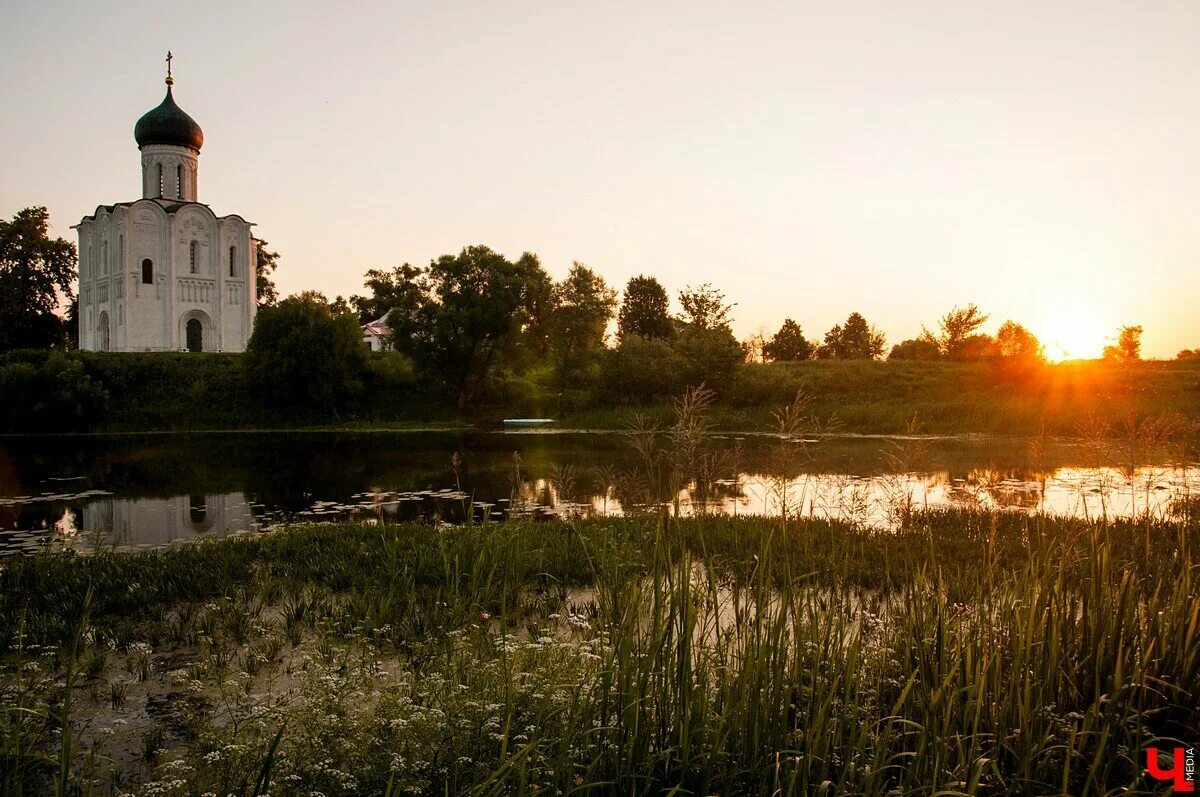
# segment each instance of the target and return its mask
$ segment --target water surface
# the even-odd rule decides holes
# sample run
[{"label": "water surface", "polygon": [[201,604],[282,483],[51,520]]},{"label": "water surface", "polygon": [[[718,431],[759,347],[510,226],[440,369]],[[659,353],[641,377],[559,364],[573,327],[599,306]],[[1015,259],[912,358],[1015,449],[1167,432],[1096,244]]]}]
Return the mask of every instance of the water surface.
[{"label": "water surface", "polygon": [[31,551],[49,539],[74,545],[156,546],[264,529],[284,522],[352,517],[460,522],[466,517],[499,519],[512,512],[535,515],[616,515],[633,511],[707,513],[821,515],[889,525],[908,507],[959,505],[1093,517],[1118,517],[1148,510],[1163,515],[1200,491],[1200,468],[1163,451],[1118,457],[1079,443],[1024,440],[840,438],[785,443],[768,437],[718,435],[687,457],[672,456],[668,441],[658,440],[659,455],[648,461],[623,435],[586,433],[373,432],[369,433],[242,433],[0,438],[0,552]]}]

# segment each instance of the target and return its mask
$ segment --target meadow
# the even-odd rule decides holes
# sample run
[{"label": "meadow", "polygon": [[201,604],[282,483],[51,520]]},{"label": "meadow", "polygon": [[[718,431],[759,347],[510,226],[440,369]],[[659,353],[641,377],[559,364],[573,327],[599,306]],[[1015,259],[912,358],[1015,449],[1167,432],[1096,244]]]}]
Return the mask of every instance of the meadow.
[{"label": "meadow", "polygon": [[833,520],[643,516],[459,526],[350,524],[310,525],[163,550],[76,555],[52,552],[7,561],[0,577],[3,727],[0,763],[5,794],[208,794],[1010,794],[1154,792],[1143,774],[1143,749],[1193,741],[1200,716],[1200,507],[1185,502],[1170,514],[1121,523],[973,511],[913,512],[894,533]]}]

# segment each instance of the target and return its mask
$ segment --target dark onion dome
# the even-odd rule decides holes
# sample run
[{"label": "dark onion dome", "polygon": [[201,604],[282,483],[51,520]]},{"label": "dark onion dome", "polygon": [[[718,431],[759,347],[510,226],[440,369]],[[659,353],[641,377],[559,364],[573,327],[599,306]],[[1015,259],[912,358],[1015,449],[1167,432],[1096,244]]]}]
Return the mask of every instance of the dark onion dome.
[{"label": "dark onion dome", "polygon": [[137,121],[134,131],[135,139],[139,147],[152,144],[183,146],[199,151],[202,146],[204,138],[202,130],[196,121],[175,104],[170,84],[166,96],[160,105],[146,113]]}]

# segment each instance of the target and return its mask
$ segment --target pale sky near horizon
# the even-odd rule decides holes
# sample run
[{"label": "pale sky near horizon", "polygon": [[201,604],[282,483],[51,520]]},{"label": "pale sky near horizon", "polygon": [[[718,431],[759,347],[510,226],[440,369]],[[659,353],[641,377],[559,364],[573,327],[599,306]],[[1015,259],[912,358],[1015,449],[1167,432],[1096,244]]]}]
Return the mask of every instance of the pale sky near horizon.
[{"label": "pale sky near horizon", "polygon": [[988,332],[1009,317],[1080,355],[1124,324],[1142,324],[1146,355],[1166,357],[1200,342],[1200,1],[1186,0],[814,2],[670,3],[164,3],[7,2],[0,11],[0,217],[31,205],[47,205],[56,233],[75,241],[71,226],[97,206],[140,196],[140,165],[132,124],[162,99],[165,51],[174,50],[175,99],[204,129],[198,197],[218,212],[244,215],[282,256],[277,281],[283,294],[314,288],[330,295],[360,292],[365,270],[428,260],[479,242],[513,257],[532,250],[553,276],[562,277],[574,259],[589,264],[619,289],[632,274],[654,274],[674,294],[687,283],[713,282],[735,303],[735,330],[743,336],[792,316],[812,338],[858,309],[894,342],[913,336],[953,306],[974,302],[992,316]]}]

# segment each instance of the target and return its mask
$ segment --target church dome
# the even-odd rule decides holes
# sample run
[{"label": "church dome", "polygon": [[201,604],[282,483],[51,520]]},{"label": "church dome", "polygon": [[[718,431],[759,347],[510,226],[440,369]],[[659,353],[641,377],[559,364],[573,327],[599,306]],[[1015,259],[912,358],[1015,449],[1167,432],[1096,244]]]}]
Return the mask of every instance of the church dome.
[{"label": "church dome", "polygon": [[146,113],[137,121],[134,131],[135,139],[139,147],[152,144],[183,146],[199,151],[202,146],[204,138],[202,130],[198,123],[186,113],[175,103],[170,85],[168,85],[167,94],[160,105]]}]

